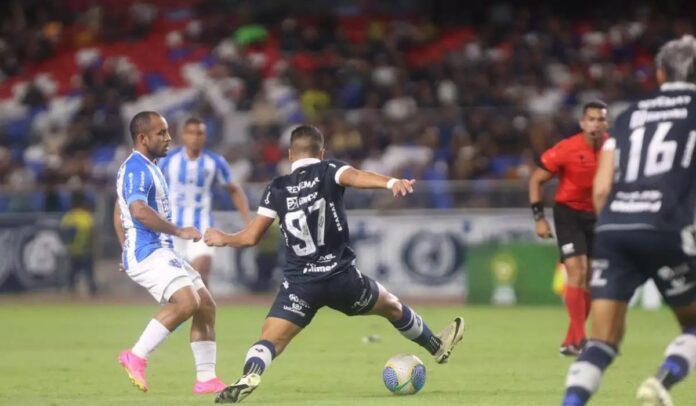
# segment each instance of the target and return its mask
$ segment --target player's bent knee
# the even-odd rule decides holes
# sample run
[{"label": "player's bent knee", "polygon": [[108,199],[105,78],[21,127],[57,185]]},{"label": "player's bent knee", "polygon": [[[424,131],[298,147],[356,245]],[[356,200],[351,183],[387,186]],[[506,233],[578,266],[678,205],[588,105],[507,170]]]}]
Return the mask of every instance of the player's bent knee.
[{"label": "player's bent knee", "polygon": [[381,292],[380,296],[381,296],[369,314],[374,314],[382,316],[390,320],[397,320],[401,317],[402,311],[402,305],[398,298],[394,295],[390,293],[385,290]]},{"label": "player's bent knee", "polygon": [[188,317],[192,316],[198,309],[199,307],[198,303],[195,301],[186,301],[188,302],[181,303],[179,306],[180,313],[185,316]]},{"label": "player's bent knee", "polygon": [[191,294],[187,294],[182,297],[177,298],[177,299],[174,303],[177,307],[179,312],[182,316],[189,317],[193,315],[199,308],[200,304],[200,298],[195,291],[191,290]]},{"label": "player's bent knee", "polygon": [[216,313],[216,307],[217,307],[216,303],[208,291],[201,289],[199,292],[200,302],[198,307],[199,311],[203,311],[212,313]]}]

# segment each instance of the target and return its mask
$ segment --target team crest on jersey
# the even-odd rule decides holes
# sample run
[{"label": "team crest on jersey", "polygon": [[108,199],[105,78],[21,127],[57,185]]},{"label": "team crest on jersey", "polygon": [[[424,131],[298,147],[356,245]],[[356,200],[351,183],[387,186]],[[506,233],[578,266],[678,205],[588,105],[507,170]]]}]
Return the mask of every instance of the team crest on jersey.
[{"label": "team crest on jersey", "polygon": [[289,210],[297,209],[299,208],[298,197],[288,197],[290,198],[286,198],[287,208]]}]

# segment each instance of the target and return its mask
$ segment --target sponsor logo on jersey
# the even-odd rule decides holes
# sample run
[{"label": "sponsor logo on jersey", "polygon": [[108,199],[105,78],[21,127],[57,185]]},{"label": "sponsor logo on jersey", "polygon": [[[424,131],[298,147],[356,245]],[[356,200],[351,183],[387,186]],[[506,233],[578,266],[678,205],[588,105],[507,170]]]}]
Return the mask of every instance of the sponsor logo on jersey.
[{"label": "sponsor logo on jersey", "polygon": [[641,191],[627,192],[618,191],[610,205],[610,210],[613,212],[632,213],[649,212],[655,213],[661,210],[663,194],[657,190],[645,190]]},{"label": "sponsor logo on jersey", "polygon": [[320,263],[329,262],[333,260],[336,259],[336,256],[331,253],[322,256],[321,255],[317,261],[318,262]]},{"label": "sponsor logo on jersey", "polygon": [[323,273],[328,272],[332,270],[337,267],[338,264],[339,263],[335,262],[328,265],[322,266],[318,266],[314,264],[308,264],[303,270],[303,274],[310,273]]},{"label": "sponsor logo on jersey", "polygon": [[318,192],[315,192],[307,196],[301,197],[294,196],[286,198],[287,210],[295,210],[301,208],[299,207],[315,200],[318,195]]},{"label": "sponsor logo on jersey", "polygon": [[128,193],[131,194],[133,193],[134,181],[134,176],[132,172],[129,172],[128,175]]},{"label": "sponsor logo on jersey", "polygon": [[289,210],[294,210],[299,208],[298,197],[288,197],[290,198],[286,198],[287,208]]},{"label": "sponsor logo on jersey", "polygon": [[300,206],[308,203],[314,200],[315,200],[318,195],[318,192],[316,192],[304,197],[300,197],[298,202]]},{"label": "sponsor logo on jersey", "polygon": [[654,122],[681,120],[688,118],[688,110],[685,108],[675,108],[675,109],[655,111],[639,110],[634,111],[631,115],[629,127],[632,129],[639,127],[645,126],[647,123]]},{"label": "sponsor logo on jersey", "polygon": [[145,190],[145,186],[144,188],[145,182],[145,173],[146,172],[142,171],[140,173],[140,183],[139,190],[142,192],[146,191]]},{"label": "sponsor logo on jersey", "polygon": [[301,190],[314,187],[319,181],[319,177],[315,177],[313,180],[309,181],[303,181],[298,184],[299,185],[290,186],[286,186],[286,190],[290,193],[295,194],[299,193]]},{"label": "sponsor logo on jersey", "polygon": [[682,95],[674,97],[670,97],[662,95],[652,99],[643,100],[638,103],[638,108],[645,110],[657,108],[670,108],[682,105],[688,105],[691,101],[691,96],[686,95]]},{"label": "sponsor logo on jersey", "polygon": [[329,204],[331,211],[336,227],[339,232],[343,230],[335,205],[333,202],[329,202]]}]

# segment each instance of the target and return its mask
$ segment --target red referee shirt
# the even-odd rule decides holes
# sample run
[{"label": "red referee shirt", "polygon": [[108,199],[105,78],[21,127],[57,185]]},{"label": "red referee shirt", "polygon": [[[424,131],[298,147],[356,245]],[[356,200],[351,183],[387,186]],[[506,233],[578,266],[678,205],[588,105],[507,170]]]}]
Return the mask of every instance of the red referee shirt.
[{"label": "red referee shirt", "polygon": [[543,168],[559,177],[560,183],[555,196],[555,201],[566,205],[575,210],[589,212],[594,210],[592,199],[592,191],[594,176],[597,169],[601,145],[608,136],[603,137],[602,141],[596,150],[585,142],[583,133],[578,133],[558,143],[543,153],[540,160]]}]

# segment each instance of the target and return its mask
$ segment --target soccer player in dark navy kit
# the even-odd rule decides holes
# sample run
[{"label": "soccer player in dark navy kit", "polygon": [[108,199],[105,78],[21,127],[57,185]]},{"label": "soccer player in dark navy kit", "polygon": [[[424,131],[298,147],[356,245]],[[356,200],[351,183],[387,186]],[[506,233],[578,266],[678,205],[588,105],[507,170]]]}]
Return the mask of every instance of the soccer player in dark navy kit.
[{"label": "soccer player in dark navy kit", "polygon": [[583,406],[598,388],[604,371],[616,356],[624,331],[628,302],[637,287],[652,278],[676,317],[682,332],[667,348],[664,361],[655,376],[647,379],[639,386],[637,397],[642,406],[673,406],[669,391],[670,387],[685,378],[696,366],[696,248],[694,218],[696,203],[696,164],[693,157],[696,144],[696,42],[691,35],[665,43],[656,57],[657,75],[660,90],[656,95],[633,104],[617,118],[612,135],[603,148],[593,191],[595,206],[599,213],[591,279],[593,319],[591,337],[585,349],[571,366],[567,376],[563,406]]},{"label": "soccer player in dark navy kit", "polygon": [[607,136],[608,121],[606,103],[595,101],[584,105],[581,119],[579,123],[582,131],[561,141],[543,153],[539,161],[539,167],[533,172],[529,182],[529,192],[531,207],[534,215],[536,232],[538,236],[545,239],[552,238],[551,228],[544,216],[544,209],[541,198],[542,185],[557,175],[559,179],[559,185],[555,197],[555,204],[553,210],[557,241],[567,275],[567,282],[564,294],[564,299],[569,317],[569,323],[565,338],[560,348],[561,354],[571,356],[578,355],[585,341],[585,326],[590,307],[590,296],[588,288],[589,264],[596,220],[592,198],[592,184],[597,167],[599,151]]},{"label": "soccer player in dark navy kit", "polygon": [[245,399],[260,383],[260,376],[298,333],[309,324],[320,307],[327,306],[348,315],[379,315],[386,318],[406,337],[421,345],[441,364],[447,361],[453,348],[462,338],[465,323],[459,316],[438,335],[433,334],[421,317],[378,283],[359,272],[355,265],[356,259],[351,247],[343,197],[346,187],[388,189],[396,196],[412,193],[414,180],[394,179],[371,172],[361,171],[337,160],[324,160],[323,135],[313,126],[301,125],[292,131],[289,158],[292,164],[292,173],[273,180],[264,192],[257,215],[246,228],[237,233],[227,234],[215,229],[208,229],[203,238],[208,245],[239,247],[255,245],[277,216],[286,246],[287,263],[283,269],[285,279],[263,325],[260,340],[249,349],[243,369],[243,376],[219,394],[216,403],[235,403]]}]

